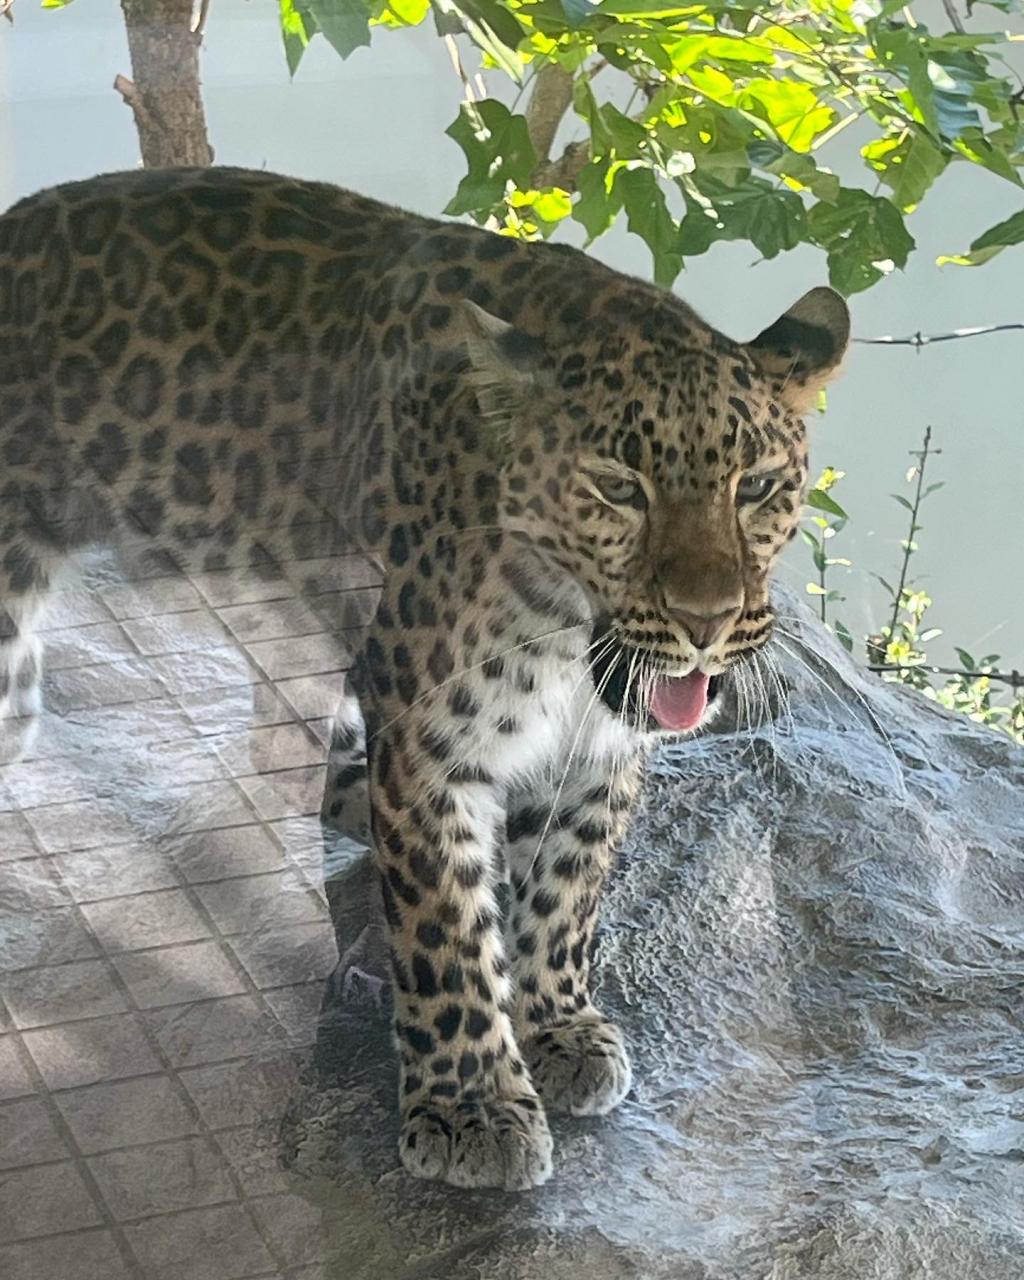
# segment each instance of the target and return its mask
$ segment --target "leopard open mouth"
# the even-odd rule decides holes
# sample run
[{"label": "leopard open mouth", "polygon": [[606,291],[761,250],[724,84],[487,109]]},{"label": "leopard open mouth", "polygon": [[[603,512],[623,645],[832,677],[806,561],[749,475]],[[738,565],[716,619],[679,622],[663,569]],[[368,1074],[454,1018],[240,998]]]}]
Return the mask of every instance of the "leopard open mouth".
[{"label": "leopard open mouth", "polygon": [[606,706],[617,716],[621,716],[635,729],[648,731],[665,730],[681,732],[696,728],[705,716],[705,707],[710,706],[719,695],[725,677],[721,675],[710,676],[699,692],[695,691],[688,700],[692,706],[677,722],[667,723],[652,712],[653,700],[642,697],[641,682],[635,678],[644,651],[623,641],[615,632],[609,619],[604,617],[596,620],[591,636],[592,652],[598,655],[590,661],[595,687]]}]

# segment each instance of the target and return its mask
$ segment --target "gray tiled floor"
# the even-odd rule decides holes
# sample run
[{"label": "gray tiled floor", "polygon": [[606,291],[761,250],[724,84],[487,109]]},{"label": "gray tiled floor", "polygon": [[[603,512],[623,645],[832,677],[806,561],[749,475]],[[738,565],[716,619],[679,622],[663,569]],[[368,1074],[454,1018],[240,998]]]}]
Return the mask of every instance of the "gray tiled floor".
[{"label": "gray tiled floor", "polygon": [[[83,584],[67,588],[47,616],[46,712],[31,750],[0,768],[0,1275],[6,1280],[257,1280],[323,1276],[319,1211],[293,1189],[277,1161],[275,1127],[314,1033],[322,985],[337,956],[322,894],[317,822],[327,727],[350,650],[344,638],[324,634],[321,614],[279,582],[231,572],[126,583],[102,563]],[[363,615],[372,605],[376,568],[355,559],[311,565],[323,593],[349,591]]]}]

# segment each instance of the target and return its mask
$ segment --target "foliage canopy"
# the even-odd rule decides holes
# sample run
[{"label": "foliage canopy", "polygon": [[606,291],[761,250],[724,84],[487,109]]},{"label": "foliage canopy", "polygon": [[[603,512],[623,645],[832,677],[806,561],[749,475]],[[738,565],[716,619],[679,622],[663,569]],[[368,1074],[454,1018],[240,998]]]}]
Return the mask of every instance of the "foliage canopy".
[{"label": "foliage canopy", "polygon": [[[650,247],[656,279],[670,284],[686,259],[720,240],[749,240],[765,259],[805,242],[825,251],[832,284],[847,295],[866,288],[906,261],[915,244],[906,221],[950,163],[971,163],[1020,188],[1024,153],[1024,83],[1006,57],[1024,37],[1004,31],[968,33],[950,0],[944,0],[943,31],[933,31],[899,0],[787,0],[760,7],[747,0],[279,0],[285,49],[293,75],[310,40],[320,33],[344,58],[370,41],[372,28],[418,25],[432,18],[439,34],[469,40],[489,67],[521,86],[514,107],[474,94],[467,76],[467,98],[448,132],[466,153],[467,173],[447,209],[520,236],[547,236],[566,217],[581,224],[592,241],[621,214]],[[581,138],[556,157],[539,153],[531,106],[540,78],[559,67]],[[940,260],[976,265],[1024,239],[1023,211],[978,235],[969,249]],[[867,187],[848,185],[821,163],[830,143],[849,126],[857,126]],[[984,0],[994,26],[1024,12],[1024,0]]]}]

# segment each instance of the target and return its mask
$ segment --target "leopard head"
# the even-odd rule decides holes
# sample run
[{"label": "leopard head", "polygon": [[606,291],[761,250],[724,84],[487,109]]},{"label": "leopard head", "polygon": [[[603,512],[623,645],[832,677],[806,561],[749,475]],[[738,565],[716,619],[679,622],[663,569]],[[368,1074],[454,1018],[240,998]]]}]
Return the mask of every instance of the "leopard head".
[{"label": "leopard head", "polygon": [[597,317],[590,336],[555,350],[478,312],[475,367],[484,372],[478,397],[483,412],[499,420],[504,524],[518,531],[585,591],[594,619],[594,676],[605,700],[650,729],[679,734],[700,726],[721,678],[767,643],[774,621],[768,593],[771,573],[784,547],[797,530],[807,479],[807,435],[803,417],[840,364],[849,340],[849,313],[840,295],[821,287],[810,292],[754,340],[737,344],[705,325],[674,297],[646,298],[643,312],[610,312],[606,325]]}]

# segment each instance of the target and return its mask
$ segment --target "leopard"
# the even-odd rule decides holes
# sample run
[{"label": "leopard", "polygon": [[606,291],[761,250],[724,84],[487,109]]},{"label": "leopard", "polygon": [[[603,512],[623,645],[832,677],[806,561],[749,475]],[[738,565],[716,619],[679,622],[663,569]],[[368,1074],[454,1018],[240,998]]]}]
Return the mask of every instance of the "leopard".
[{"label": "leopard", "polygon": [[409,1174],[466,1188],[531,1189],[553,1174],[550,1115],[605,1116],[630,1093],[633,1075],[623,1035],[592,994],[599,900],[625,840],[651,750],[705,732],[729,684],[772,636],[771,572],[798,526],[808,473],[807,417],[849,344],[849,311],[838,292],[815,287],[754,338],[733,341],[668,289],[623,274],[567,244],[526,241],[469,223],[427,218],[321,182],[233,168],[118,172],[58,186],[22,200],[0,217],[0,678],[6,725],[30,721],[40,708],[40,617],[86,547],[114,544],[188,574],[234,569],[283,575],[347,636],[352,622],[317,578],[323,558],[365,549],[383,570],[376,606],[362,627],[332,738],[324,823],[365,829],[372,848],[389,945],[393,1036],[399,1063],[399,1159]]}]

